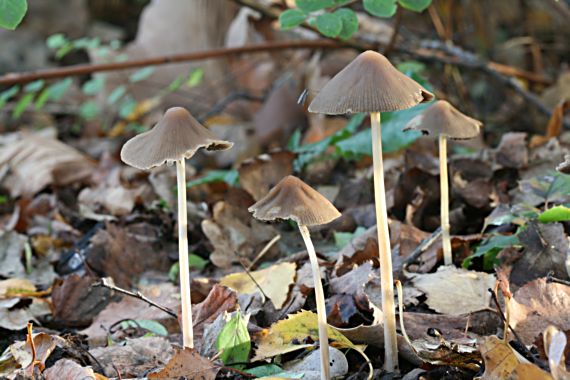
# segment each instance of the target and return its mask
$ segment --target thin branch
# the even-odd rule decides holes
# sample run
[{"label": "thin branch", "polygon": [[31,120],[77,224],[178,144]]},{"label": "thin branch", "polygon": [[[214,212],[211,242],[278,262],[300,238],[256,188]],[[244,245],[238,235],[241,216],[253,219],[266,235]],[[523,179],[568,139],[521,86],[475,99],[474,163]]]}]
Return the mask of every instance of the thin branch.
[{"label": "thin branch", "polygon": [[547,283],[553,283],[562,284],[568,286],[570,286],[570,281],[565,280],[554,277],[554,272],[550,271],[547,275],[546,280]]},{"label": "thin branch", "polygon": [[341,48],[340,44],[326,40],[300,40],[296,41],[280,41],[230,48],[219,48],[180,54],[167,55],[158,57],[109,63],[97,64],[85,64],[19,73],[11,73],[0,77],[0,85],[9,85],[25,83],[40,79],[52,79],[99,72],[114,71],[145,67],[150,66],[202,60],[259,52],[290,49]]},{"label": "thin branch", "polygon": [[118,287],[108,282],[107,278],[101,278],[101,280],[91,285],[94,287],[100,286],[117,292],[135,298],[139,299],[163,311],[168,314],[174,318],[178,318],[177,314],[172,310],[164,306],[162,306],[149,299],[142,294],[138,290],[136,293]]},{"label": "thin branch", "polygon": [[416,261],[442,234],[442,230],[439,226],[431,235],[426,238],[416,247],[412,253],[405,258],[404,265],[406,266]]}]

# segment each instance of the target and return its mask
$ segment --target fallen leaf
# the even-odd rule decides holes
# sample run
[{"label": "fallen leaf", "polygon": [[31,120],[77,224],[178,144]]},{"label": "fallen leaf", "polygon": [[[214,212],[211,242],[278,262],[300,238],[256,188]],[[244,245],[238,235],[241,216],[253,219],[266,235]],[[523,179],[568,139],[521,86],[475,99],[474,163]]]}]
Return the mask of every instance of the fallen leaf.
[{"label": "fallen leaf", "polygon": [[4,180],[4,186],[8,188],[12,197],[24,196],[30,197],[49,185],[64,186],[87,179],[92,173],[95,167],[92,161],[73,148],[55,139],[47,138],[34,134],[26,134],[18,141],[0,149],[0,167],[7,164],[10,168],[10,173]]},{"label": "fallen leaf", "polygon": [[5,231],[0,234],[0,276],[8,278],[13,277],[25,277],[25,269],[22,263],[22,254],[24,250],[24,246],[27,241],[26,237],[15,232],[9,231]]},{"label": "fallen leaf", "polygon": [[55,339],[48,334],[43,333],[33,334],[33,338],[35,349],[35,358],[33,355],[31,346],[28,340],[24,341],[18,341],[10,345],[4,352],[0,358],[0,377],[6,376],[11,374],[13,375],[17,373],[25,378],[31,378],[34,373],[34,368],[32,365],[33,360],[41,366],[45,366],[46,361],[55,348],[56,344]]},{"label": "fallen leaf", "polygon": [[223,315],[224,312],[230,312],[236,310],[237,301],[237,297],[235,292],[226,287],[216,284],[211,290],[205,300],[198,304],[192,306],[193,318],[193,329],[195,341],[200,341],[203,336],[204,330],[206,326],[214,322],[219,315]]},{"label": "fallen leaf", "polygon": [[148,379],[169,379],[176,380],[184,378],[190,380],[215,380],[220,367],[216,365],[209,360],[200,356],[195,350],[189,348],[185,348],[182,350],[177,350],[162,370],[148,375]]},{"label": "fallen leaf", "polygon": [[242,162],[238,168],[240,185],[248,192],[249,192],[255,201],[257,201],[262,198],[283,178],[293,173],[293,161],[295,157],[294,153],[287,151],[275,151],[267,154],[263,154],[251,159]]},{"label": "fallen leaf", "polygon": [[52,366],[44,371],[43,374],[46,380],[75,380],[79,379],[84,380],[105,380],[107,378],[94,372],[91,368],[83,367],[74,361],[69,359],[60,359]]},{"label": "fallen leaf", "polygon": [[529,154],[526,141],[527,133],[517,132],[509,132],[502,135],[500,142],[495,151],[495,158],[496,164],[506,168],[510,168],[519,169],[527,166],[529,158]]},{"label": "fallen leaf", "polygon": [[531,139],[530,146],[534,147],[545,144],[547,141],[560,135],[562,128],[564,117],[565,112],[570,108],[570,100],[562,99],[558,103],[554,108],[551,116],[549,120],[546,128],[546,132],[544,136],[536,135]]},{"label": "fallen leaf", "polygon": [[51,313],[50,307],[47,301],[42,299],[33,299],[32,303],[28,306],[21,308],[0,308],[0,327],[10,330],[16,331],[24,329],[30,321],[37,322],[37,318],[45,316]]},{"label": "fallen leaf", "polygon": [[458,315],[485,309],[489,307],[491,296],[487,289],[494,288],[496,280],[494,275],[481,272],[470,271],[450,266],[442,266],[434,273],[415,275],[412,280],[415,287],[425,293],[427,298],[426,303],[432,309],[440,313],[452,315]]},{"label": "fallen leaf", "polygon": [[220,358],[225,365],[233,366],[240,369],[244,366],[238,363],[246,363],[251,349],[251,341],[247,326],[249,319],[249,315],[243,317],[239,310],[231,314],[224,313],[224,325],[216,339],[216,347],[220,353]]},{"label": "fallen leaf", "polygon": [[285,262],[283,263],[274,265],[262,270],[249,272],[249,274],[245,272],[231,274],[224,277],[220,280],[220,284],[228,287],[241,294],[249,294],[259,292],[266,295],[272,302],[276,309],[281,309],[285,303],[289,293],[290,287],[294,282],[296,271],[296,264]]},{"label": "fallen leaf", "polygon": [[526,284],[515,292],[514,297],[509,301],[510,313],[510,324],[517,332],[524,344],[531,345],[535,340],[547,327],[551,325],[563,331],[570,330],[570,287],[562,284],[552,283],[547,283],[545,278],[532,281]]},{"label": "fallen leaf", "polygon": [[485,363],[485,371],[481,379],[484,380],[544,380],[553,379],[550,375],[531,363],[515,351],[504,341],[495,336],[481,337],[479,343],[479,348]]},{"label": "fallen leaf", "polygon": [[544,347],[547,353],[549,365],[552,375],[555,380],[570,380],[570,372],[566,371],[565,356],[564,356],[567,344],[567,338],[565,333],[550,325],[544,332]]},{"label": "fallen leaf", "polygon": [[36,287],[29,279],[13,278],[8,279],[0,281],[0,299],[4,299],[24,296],[28,296],[33,295],[36,291]]},{"label": "fallen leaf", "polygon": [[[287,319],[279,321],[272,325],[269,329],[265,329],[256,335],[257,350],[253,361],[261,360],[267,358],[312,346],[312,344],[303,343],[308,338],[317,343],[318,339],[318,331],[317,314],[304,310],[298,313],[289,315]],[[332,344],[339,348],[352,348],[360,352],[359,347],[352,344],[342,333],[328,325],[327,334]]]},{"label": "fallen leaf", "polygon": [[[303,379],[306,380],[321,380],[321,367],[320,350],[314,350],[302,359],[299,361],[289,362],[284,365],[284,369],[291,372],[304,374]],[[344,354],[339,350],[333,347],[329,347],[329,365],[331,378],[335,378],[345,376],[348,372],[349,367],[348,362]]]},{"label": "fallen leaf", "polygon": [[125,343],[121,345],[113,345],[106,347],[94,348],[88,351],[100,364],[104,370],[104,375],[115,378],[117,374],[115,368],[119,369],[123,378],[133,377],[138,378],[144,377],[148,371],[164,365],[169,361],[173,354],[173,350],[170,343],[165,338],[159,337],[143,337],[132,339],[126,339]]}]

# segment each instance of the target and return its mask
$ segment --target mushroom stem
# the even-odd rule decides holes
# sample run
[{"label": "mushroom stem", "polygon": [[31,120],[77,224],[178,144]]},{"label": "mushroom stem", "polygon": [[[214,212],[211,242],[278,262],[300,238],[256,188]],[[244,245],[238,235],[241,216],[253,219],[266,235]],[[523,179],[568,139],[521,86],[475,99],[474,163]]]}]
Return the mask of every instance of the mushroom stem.
[{"label": "mushroom stem", "polygon": [[385,359],[384,369],[389,372],[394,372],[398,367],[398,351],[397,344],[393,278],[392,269],[392,260],[388,224],[387,209],[385,199],[384,174],[382,154],[381,135],[381,119],[379,111],[370,114],[372,134],[373,154],[373,162],[374,190],[377,228],[379,252],[381,276],[382,304],[382,308],[384,319]]},{"label": "mushroom stem", "polygon": [[318,325],[321,363],[321,380],[330,380],[329,353],[329,347],[327,329],[328,328],[325,302],[318,261],[308,228],[306,226],[298,224],[299,229],[305,243],[309,257],[311,266],[315,290],[315,296],[317,309]]},{"label": "mushroom stem", "polygon": [[447,162],[447,139],[445,134],[439,134],[439,153],[440,175],[441,220],[442,236],[442,241],[444,260],[444,265],[452,265],[452,253],[450,239],[449,208],[449,192]]},{"label": "mushroom stem", "polygon": [[188,241],[187,230],[188,232],[187,215],[186,184],[185,170],[185,158],[176,161],[177,177],[178,207],[178,224],[179,246],[179,263],[180,283],[181,295],[183,347],[193,348],[193,332],[190,289],[189,260],[188,257]]}]

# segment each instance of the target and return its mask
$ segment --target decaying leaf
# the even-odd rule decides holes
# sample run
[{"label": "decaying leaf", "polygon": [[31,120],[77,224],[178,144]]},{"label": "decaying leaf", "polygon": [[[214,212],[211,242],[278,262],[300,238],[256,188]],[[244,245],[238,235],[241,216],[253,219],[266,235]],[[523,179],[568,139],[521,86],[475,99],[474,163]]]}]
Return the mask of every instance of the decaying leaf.
[{"label": "decaying leaf", "polygon": [[52,366],[44,371],[45,380],[74,380],[78,379],[85,380],[106,380],[107,378],[94,372],[91,368],[83,367],[74,361],[69,359],[61,359]]},{"label": "decaying leaf", "polygon": [[30,321],[37,322],[37,318],[42,317],[51,313],[49,305],[46,300],[38,299],[34,299],[30,305],[20,308],[9,308],[0,307],[0,327],[6,329],[15,331],[24,329]]},{"label": "decaying leaf", "polygon": [[25,273],[25,269],[22,260],[22,254],[24,250],[24,246],[27,240],[26,237],[15,232],[5,231],[0,236],[0,276],[7,277],[24,277]]},{"label": "decaying leaf", "polygon": [[[302,311],[298,313],[289,315],[287,319],[281,320],[272,325],[269,329],[265,329],[256,335],[257,350],[253,361],[264,359],[312,346],[312,344],[303,343],[310,337],[314,342],[318,341],[318,330],[317,315],[309,311]],[[333,345],[339,348],[352,348],[360,352],[360,349],[356,346],[341,333],[329,325],[327,331],[329,340],[333,341]]]},{"label": "decaying leaf", "polygon": [[550,370],[552,375],[555,380],[570,380],[570,372],[567,371],[565,361],[565,355],[564,355],[567,343],[567,338],[565,333],[550,325],[544,332],[544,348],[547,353]]},{"label": "decaying leaf", "polygon": [[217,374],[220,368],[209,360],[200,356],[195,350],[188,348],[179,351],[178,349],[162,370],[148,375],[148,379],[160,379],[177,380],[183,378],[190,379],[215,380]]},{"label": "decaying leaf", "polygon": [[261,155],[249,160],[243,161],[238,169],[240,178],[240,185],[252,195],[253,199],[257,201],[267,194],[271,188],[275,186],[284,177],[293,173],[293,161],[295,154],[288,151],[276,151]]},{"label": "decaying leaf", "polygon": [[481,272],[470,271],[449,266],[438,267],[437,272],[428,274],[422,274],[414,276],[413,281],[414,286],[426,294],[427,298],[426,303],[429,307],[440,313],[452,315],[459,315],[484,309],[489,307],[491,296],[487,289],[494,288],[496,280],[494,275]]},{"label": "decaying leaf", "polygon": [[[236,310],[237,300],[236,293],[229,288],[216,284],[211,290],[205,300],[198,304],[192,306],[193,318],[193,326],[194,338],[196,342],[199,342],[203,336],[204,330],[208,325],[215,321],[218,316],[223,315],[224,312],[230,312]],[[179,324],[181,315],[179,313]]]},{"label": "decaying leaf", "polygon": [[33,334],[33,339],[35,350],[35,357],[33,354],[32,347],[29,340],[23,341],[18,341],[10,345],[5,351],[0,358],[0,377],[6,376],[19,370],[20,374],[26,377],[32,377],[35,365],[39,365],[41,371],[45,365],[45,363],[55,348],[56,342],[54,338],[48,334],[44,333]]},{"label": "decaying leaf", "polygon": [[479,340],[479,347],[485,363],[485,371],[481,380],[503,380],[507,379],[514,380],[549,380],[553,378],[550,375],[527,360],[511,348],[507,343],[495,336],[484,337]]},{"label": "decaying leaf", "polygon": [[3,182],[5,187],[8,188],[12,197],[23,196],[31,197],[45,187],[51,184],[59,186],[64,186],[74,182],[84,180],[91,175],[95,167],[92,161],[73,148],[55,139],[47,138],[33,134],[26,134],[18,141],[0,149],[0,167],[7,165],[10,171],[8,175]]},{"label": "decaying leaf", "polygon": [[[283,263],[274,265],[265,269],[248,273],[244,272],[231,274],[224,277],[220,280],[220,284],[228,287],[241,294],[249,294],[259,292],[266,295],[273,303],[276,309],[281,309],[287,299],[289,293],[290,287],[294,282],[296,271],[296,264],[285,262]],[[255,281],[252,280],[252,276]]]},{"label": "decaying leaf", "polygon": [[532,344],[535,340],[547,327],[551,325],[563,331],[570,330],[570,287],[562,284],[552,283],[547,283],[545,278],[532,281],[516,291],[513,298],[509,301],[510,313],[510,324],[518,333],[522,342],[528,345]]},{"label": "decaying leaf", "polygon": [[[314,350],[302,359],[298,361],[287,363],[284,367],[285,370],[295,373],[301,373],[305,376],[301,378],[308,380],[317,380],[321,379],[321,373],[320,350]],[[329,361],[331,378],[335,378],[345,376],[348,372],[349,367],[348,362],[344,354],[339,350],[333,347],[329,347]]]}]

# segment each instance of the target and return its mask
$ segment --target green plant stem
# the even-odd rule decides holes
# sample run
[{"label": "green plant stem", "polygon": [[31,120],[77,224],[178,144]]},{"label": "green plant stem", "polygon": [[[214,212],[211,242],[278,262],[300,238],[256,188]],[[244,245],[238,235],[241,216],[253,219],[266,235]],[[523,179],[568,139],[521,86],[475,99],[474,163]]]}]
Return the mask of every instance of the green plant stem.
[{"label": "green plant stem", "polygon": [[329,347],[327,330],[328,326],[327,321],[325,302],[318,261],[308,228],[303,225],[298,225],[299,229],[306,246],[310,261],[315,289],[315,296],[317,309],[318,325],[320,350],[321,368],[321,380],[330,380],[329,351]]},{"label": "green plant stem", "polygon": [[191,300],[188,249],[188,239],[187,232],[188,230],[187,215],[185,165],[185,159],[176,161],[177,175],[178,209],[178,223],[179,245],[179,263],[180,283],[181,295],[182,317],[182,323],[183,343],[184,347],[193,348],[193,328],[192,321]]},{"label": "green plant stem", "polygon": [[444,260],[444,265],[450,265],[453,263],[450,239],[449,208],[449,187],[448,180],[447,157],[447,139],[444,134],[440,134],[439,139],[439,153],[440,175],[441,220],[442,236],[442,241]]},{"label": "green plant stem", "polygon": [[381,119],[379,111],[370,114],[372,134],[374,190],[377,228],[379,253],[381,277],[382,305],[384,320],[385,360],[384,369],[389,372],[395,372],[398,368],[398,351],[397,344],[393,278],[391,250],[388,225],[387,209],[385,199],[384,173],[382,156],[381,127]]}]

